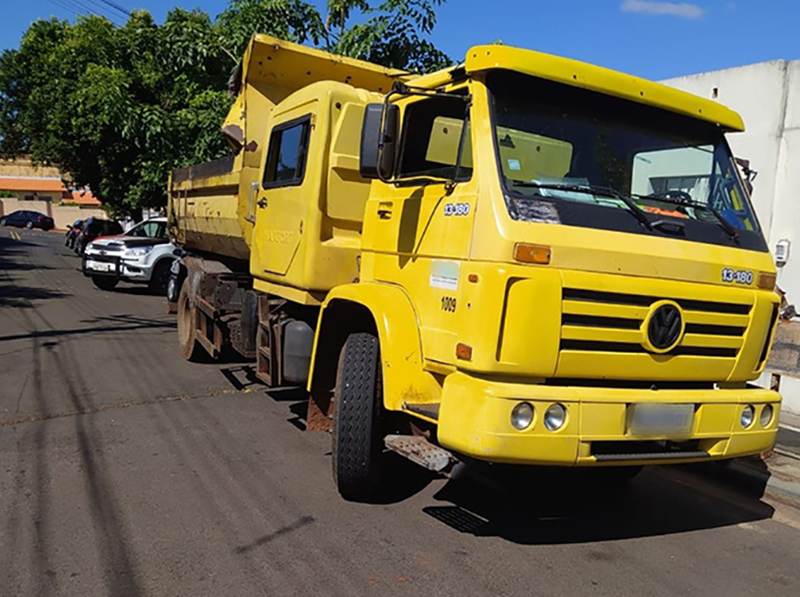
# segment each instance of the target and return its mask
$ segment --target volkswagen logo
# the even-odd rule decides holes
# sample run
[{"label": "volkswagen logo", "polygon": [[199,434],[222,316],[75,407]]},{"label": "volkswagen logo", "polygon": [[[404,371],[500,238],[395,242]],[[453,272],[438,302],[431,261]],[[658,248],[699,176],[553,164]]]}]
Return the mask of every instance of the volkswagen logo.
[{"label": "volkswagen logo", "polygon": [[666,352],[671,349],[680,341],[684,328],[683,318],[679,307],[674,303],[665,301],[655,305],[648,319],[646,331],[646,335],[649,345],[645,347],[655,352]]}]

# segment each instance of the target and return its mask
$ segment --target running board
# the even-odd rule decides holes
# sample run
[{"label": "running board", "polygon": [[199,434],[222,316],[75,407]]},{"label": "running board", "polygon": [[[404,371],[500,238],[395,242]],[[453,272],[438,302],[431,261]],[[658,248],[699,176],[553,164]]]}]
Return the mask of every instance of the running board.
[{"label": "running board", "polygon": [[429,470],[436,472],[442,472],[456,462],[456,458],[448,451],[431,443],[424,436],[400,435],[389,435],[384,438],[385,447],[390,450]]}]

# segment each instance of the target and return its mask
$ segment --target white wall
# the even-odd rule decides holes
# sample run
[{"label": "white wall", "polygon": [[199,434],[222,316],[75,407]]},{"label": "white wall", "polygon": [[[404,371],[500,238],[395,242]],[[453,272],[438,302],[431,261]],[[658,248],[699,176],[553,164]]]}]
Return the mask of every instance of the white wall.
[{"label": "white wall", "polygon": [[[667,80],[665,84],[708,98],[713,98],[715,87],[717,91],[717,100],[740,113],[745,121],[746,132],[727,136],[736,156],[750,160],[752,169],[759,173],[754,183],[753,200],[761,224],[771,249],[782,239],[789,239],[792,245],[789,260],[785,266],[779,269],[778,284],[787,294],[788,301],[800,308],[800,61],[775,61]],[[800,381],[783,376],[781,387],[785,409],[800,415]],[[768,382],[768,376],[762,376],[762,380]]]}]

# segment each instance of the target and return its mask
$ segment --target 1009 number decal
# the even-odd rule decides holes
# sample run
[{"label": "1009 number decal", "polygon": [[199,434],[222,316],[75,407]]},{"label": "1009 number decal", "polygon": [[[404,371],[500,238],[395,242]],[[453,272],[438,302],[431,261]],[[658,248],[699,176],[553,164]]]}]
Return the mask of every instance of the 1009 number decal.
[{"label": "1009 number decal", "polygon": [[734,283],[744,285],[752,285],[754,278],[753,272],[745,270],[734,270],[730,268],[724,268],[722,271],[722,281],[728,283]]}]

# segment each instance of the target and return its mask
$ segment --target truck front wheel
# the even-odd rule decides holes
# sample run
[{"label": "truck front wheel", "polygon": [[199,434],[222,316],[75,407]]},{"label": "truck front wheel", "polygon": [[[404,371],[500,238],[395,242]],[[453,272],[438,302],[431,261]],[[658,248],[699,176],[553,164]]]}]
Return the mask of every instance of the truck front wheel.
[{"label": "truck front wheel", "polygon": [[178,299],[177,326],[178,337],[183,357],[188,361],[197,361],[201,353],[201,349],[196,339],[196,309],[190,297],[189,290],[189,278],[187,277],[182,284]]},{"label": "truck front wheel", "polygon": [[334,397],[335,406],[332,442],[333,475],[339,492],[345,499],[353,501],[368,501],[375,497],[380,474],[381,451],[380,414],[382,406],[382,381],[378,339],[371,333],[355,333],[348,336],[340,354]]}]

